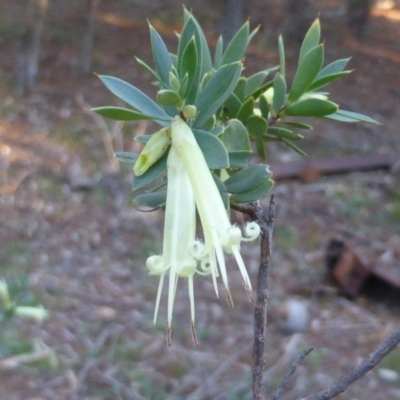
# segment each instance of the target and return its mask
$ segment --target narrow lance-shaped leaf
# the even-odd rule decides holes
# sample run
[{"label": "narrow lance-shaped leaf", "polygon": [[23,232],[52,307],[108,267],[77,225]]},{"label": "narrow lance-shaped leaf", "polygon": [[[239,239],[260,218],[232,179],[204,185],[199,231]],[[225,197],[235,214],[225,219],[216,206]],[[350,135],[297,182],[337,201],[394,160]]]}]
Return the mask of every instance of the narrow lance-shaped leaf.
[{"label": "narrow lance-shaped leaf", "polygon": [[148,120],[153,118],[140,113],[126,108],[108,106],[93,108],[90,110],[102,116],[113,120],[122,121],[127,121]]},{"label": "narrow lance-shaped leaf", "polygon": [[239,61],[244,57],[248,43],[249,35],[249,22],[246,22],[237,32],[232,39],[229,44],[224,53],[222,60],[222,65],[223,65]]},{"label": "narrow lance-shaped leaf", "polygon": [[135,153],[127,152],[116,152],[114,155],[115,158],[120,162],[134,165],[139,157],[139,154]]},{"label": "narrow lance-shaped leaf", "polygon": [[246,92],[245,96],[247,97],[249,96],[259,88],[264,82],[270,71],[271,70],[265,70],[254,74],[246,79]]},{"label": "narrow lance-shaped leaf", "polygon": [[171,59],[167,48],[164,42],[161,37],[155,29],[149,24],[151,40],[152,51],[153,57],[157,70],[162,82],[165,87],[169,87],[169,72],[171,71],[172,65]]},{"label": "narrow lance-shaped leaf", "polygon": [[[195,38],[194,35],[188,43],[182,54],[182,56],[179,60],[178,68],[178,72],[179,76],[184,77],[187,73],[188,79],[187,87],[182,97],[186,97],[185,94],[190,93],[192,88],[193,84],[197,86],[199,81],[200,71],[200,67],[198,64],[198,51],[197,51]],[[190,103],[194,100],[195,95],[193,95],[191,99],[187,99],[187,102]]]},{"label": "narrow lance-shaped leaf", "polygon": [[[332,118],[333,115],[338,116],[337,120],[339,120],[343,122],[364,122],[376,124],[380,124],[379,122],[365,115],[358,113],[339,109],[337,112],[332,115],[327,115],[326,118],[334,119],[336,118]],[[341,118],[343,119],[338,119]]]},{"label": "narrow lance-shaped leaf", "polygon": [[349,71],[345,71],[337,73],[331,75],[327,75],[320,78],[317,77],[315,80],[308,89],[308,91],[313,91],[321,88],[338,79],[352,72],[353,71],[347,70]]},{"label": "narrow lance-shaped leaf", "polygon": [[286,92],[286,83],[284,77],[280,74],[276,74],[276,75],[273,82],[273,87],[274,91],[272,104],[271,109],[271,116],[276,117],[281,109],[285,104]]},{"label": "narrow lance-shaped leaf", "polygon": [[323,63],[324,53],[324,48],[322,44],[316,47],[315,47],[307,53],[298,67],[290,90],[288,102],[291,103],[295,101],[301,97],[307,90],[314,80],[318,74],[321,68]]},{"label": "narrow lance-shaped leaf", "polygon": [[299,64],[302,62],[308,52],[319,44],[321,31],[319,18],[317,18],[311,26],[306,34],[301,47],[299,57]]},{"label": "narrow lance-shaped leaf", "polygon": [[214,67],[216,70],[220,68],[221,67],[223,51],[223,38],[224,37],[220,36],[217,43],[215,50],[214,61]]},{"label": "narrow lance-shaped leaf", "polygon": [[272,135],[280,139],[295,140],[299,140],[304,139],[304,136],[303,136],[292,131],[288,129],[278,127],[270,126],[268,129],[267,133],[268,135]]},{"label": "narrow lance-shaped leaf", "polygon": [[335,113],[338,109],[338,105],[330,101],[321,99],[313,98],[309,98],[297,102],[291,105],[283,111],[282,115],[294,116],[313,117],[322,117],[331,114]]},{"label": "narrow lance-shaped leaf", "polygon": [[242,63],[234,63],[232,64],[224,65],[212,76],[210,80],[196,100],[194,104],[197,108],[198,114],[194,122],[194,127],[200,127],[223,105],[225,101],[233,91],[236,86],[238,80],[242,69]]},{"label": "narrow lance-shaped leaf", "polygon": [[148,65],[143,61],[137,57],[135,57],[135,58],[139,65],[143,67],[157,82],[161,81],[161,79],[159,75]]},{"label": "narrow lance-shaped leaf", "polygon": [[279,53],[280,69],[280,73],[284,78],[286,74],[286,61],[284,44],[283,37],[280,35],[278,39],[278,49]]},{"label": "narrow lance-shaped leaf", "polygon": [[158,105],[145,94],[135,87],[124,81],[118,78],[103,75],[99,75],[99,77],[106,87],[113,93],[122,100],[144,114],[155,119],[162,125],[166,125],[164,121],[169,121],[172,119]]}]

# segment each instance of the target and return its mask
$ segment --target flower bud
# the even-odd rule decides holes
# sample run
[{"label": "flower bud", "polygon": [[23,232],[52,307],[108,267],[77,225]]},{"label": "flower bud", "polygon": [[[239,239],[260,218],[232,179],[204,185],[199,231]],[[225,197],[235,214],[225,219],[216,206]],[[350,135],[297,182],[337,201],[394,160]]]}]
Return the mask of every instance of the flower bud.
[{"label": "flower bud", "polygon": [[171,142],[170,135],[170,127],[166,127],[152,135],[149,141],[147,142],[135,164],[133,170],[136,176],[139,176],[143,174],[156,162],[161,158],[167,149]]},{"label": "flower bud", "polygon": [[157,94],[157,101],[160,105],[165,106],[176,106],[178,107],[182,105],[182,99],[179,94],[172,90],[166,89],[162,89],[164,90],[159,90]]},{"label": "flower bud", "polygon": [[179,91],[180,85],[178,78],[170,71],[169,74],[169,84],[172,90],[177,91]]},{"label": "flower bud", "polygon": [[197,109],[196,106],[192,105],[188,105],[184,106],[182,111],[183,113],[183,115],[186,119],[193,118],[195,117],[197,113]]}]

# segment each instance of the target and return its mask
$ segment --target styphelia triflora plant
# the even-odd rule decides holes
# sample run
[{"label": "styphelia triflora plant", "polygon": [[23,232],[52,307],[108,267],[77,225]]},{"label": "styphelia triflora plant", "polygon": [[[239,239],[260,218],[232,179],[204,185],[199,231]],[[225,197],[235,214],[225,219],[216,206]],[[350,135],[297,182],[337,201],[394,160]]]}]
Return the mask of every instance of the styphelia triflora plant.
[{"label": "styphelia triflora plant", "polygon": [[[251,32],[247,21],[239,30],[224,50],[222,36],[218,40],[213,57],[201,27],[192,14],[185,9],[183,30],[178,36],[178,49],[176,54],[170,53],[158,32],[150,25],[151,45],[155,68],[151,67],[141,60],[136,60],[153,78],[158,89],[156,102],[134,86],[116,77],[100,75],[100,79],[108,89],[134,109],[109,106],[94,108],[94,112],[111,119],[123,121],[152,120],[162,128],[152,135],[139,136],[134,139],[145,145],[140,154],[121,152],[115,154],[119,161],[133,164],[133,190],[148,189],[134,198],[135,203],[155,209],[165,207],[164,237],[162,254],[149,256],[146,265],[151,274],[160,276],[155,308],[154,323],[157,317],[164,280],[168,275],[167,343],[171,344],[172,313],[179,278],[187,278],[191,315],[191,332],[196,345],[194,294],[193,279],[195,275],[210,275],[218,297],[217,278],[221,275],[228,303],[233,305],[224,254],[233,254],[240,271],[245,289],[251,299],[252,284],[240,252],[241,241],[253,241],[260,235],[260,227],[253,221],[242,228],[230,222],[230,205],[255,202],[267,196],[273,187],[272,173],[267,165],[251,163],[254,151],[260,159],[266,160],[265,147],[269,142],[282,142],[301,154],[305,154],[295,143],[305,137],[294,131],[313,129],[310,125],[299,122],[302,117],[314,117],[351,123],[360,121],[376,123],[372,118],[356,113],[340,109],[339,105],[329,100],[329,94],[320,89],[351,72],[345,69],[349,59],[341,59],[324,66],[324,44],[320,44],[320,24],[318,19],[312,24],[303,41],[300,51],[297,69],[289,86],[286,79],[284,43],[281,36],[278,42],[280,65],[243,77],[245,52],[257,29]],[[196,238],[196,209],[201,220],[204,242]]]}]

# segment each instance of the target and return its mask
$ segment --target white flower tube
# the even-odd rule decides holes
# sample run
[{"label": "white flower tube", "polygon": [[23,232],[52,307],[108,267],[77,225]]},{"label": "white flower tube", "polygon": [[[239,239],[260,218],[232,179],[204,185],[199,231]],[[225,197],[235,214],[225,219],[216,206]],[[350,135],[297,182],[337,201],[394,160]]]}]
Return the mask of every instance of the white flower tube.
[{"label": "white flower tube", "polygon": [[188,278],[189,293],[191,312],[191,328],[194,341],[197,344],[194,328],[195,313],[194,308],[194,300],[193,277],[196,271],[197,262],[189,252],[189,247],[195,239],[195,203],[192,188],[187,174],[184,168],[182,161],[174,148],[170,148],[167,164],[168,183],[163,244],[163,256],[150,256],[145,264],[152,274],[160,275],[160,280],[155,309],[154,322],[156,321],[164,278],[169,270],[169,282],[168,303],[167,334],[168,345],[171,341],[171,329],[172,315],[178,279],[178,277],[183,277]]},{"label": "white flower tube", "polygon": [[212,274],[215,288],[217,294],[216,278],[218,274],[218,264],[227,294],[228,302],[232,304],[227,275],[224,255],[224,251],[234,255],[242,275],[244,285],[249,294],[251,290],[251,283],[240,252],[240,243],[243,238],[240,228],[231,224],[219,192],[202,152],[189,126],[181,118],[177,117],[173,119],[171,131],[172,148],[176,150],[182,160],[185,169],[189,177],[203,228],[205,240],[205,246],[202,255],[196,254],[198,258],[207,261],[205,269]]}]

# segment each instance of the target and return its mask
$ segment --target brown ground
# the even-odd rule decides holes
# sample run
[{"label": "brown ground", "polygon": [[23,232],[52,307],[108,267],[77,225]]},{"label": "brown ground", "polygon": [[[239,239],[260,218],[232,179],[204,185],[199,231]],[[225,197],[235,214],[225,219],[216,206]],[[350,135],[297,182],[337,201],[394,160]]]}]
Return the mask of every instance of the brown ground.
[{"label": "brown ground", "polygon": [[[69,13],[49,20],[49,33],[45,39],[41,59],[42,71],[36,91],[21,99],[12,93],[13,31],[11,7],[2,3],[0,26],[0,89],[1,97],[0,120],[0,261],[1,275],[9,279],[21,302],[42,303],[52,314],[43,325],[17,320],[3,325],[0,334],[0,358],[29,351],[33,344],[53,355],[40,361],[0,371],[0,400],[53,399],[250,399],[252,323],[253,306],[248,303],[235,266],[230,274],[235,308],[229,309],[224,298],[216,299],[210,280],[198,278],[196,282],[196,328],[201,347],[194,347],[190,337],[187,291],[183,285],[178,290],[174,318],[173,347],[165,346],[165,306],[160,311],[159,322],[153,327],[152,316],[158,279],[148,275],[143,265],[148,253],[161,251],[162,212],[143,214],[130,207],[130,169],[113,172],[102,142],[102,126],[81,107],[83,101],[92,106],[110,104],[115,101],[94,76],[80,76],[75,70],[82,20]],[[400,237],[400,177],[394,172],[355,173],[325,179],[306,185],[296,182],[276,184],[277,215],[270,297],[270,323],[266,357],[267,392],[272,393],[292,361],[307,346],[315,349],[298,370],[284,399],[297,399],[327,385],[370,352],[399,322],[399,292],[391,296],[363,294],[354,303],[339,296],[324,272],[324,245],[335,233],[344,229],[361,233],[393,253],[398,249]],[[329,124],[318,121],[303,147],[313,159],[355,154],[400,153],[399,117],[400,77],[400,11],[375,11],[364,43],[348,39],[342,18],[327,1],[321,15],[328,60],[352,56],[355,73],[332,86],[332,98],[345,108],[362,112],[382,122],[382,126]],[[172,29],[179,26],[180,7],[170,0],[156,13],[157,2],[139,8],[112,2],[103,6],[96,41],[93,70],[125,78],[153,94],[148,78],[136,66],[133,55],[150,62],[149,41],[145,19],[148,15],[173,48],[175,41]],[[400,399],[400,350],[396,351],[379,367],[342,394],[339,399]],[[305,333],[283,335],[284,307],[288,298],[307,303],[310,319]],[[266,33],[262,30],[247,58],[249,71],[271,66],[276,62],[275,45],[269,43],[265,53]],[[193,7],[211,39],[215,39],[217,12],[210,7]],[[281,146],[268,149],[270,162],[296,160],[299,157]],[[257,271],[257,245],[243,248],[253,282]],[[141,125],[124,127],[122,143],[129,151],[133,132],[152,128]],[[259,22],[261,10],[255,8],[252,21]],[[19,284],[21,277],[29,277],[30,287]],[[288,65],[293,65],[295,53],[291,51]],[[394,370],[392,381],[384,369]]]}]

